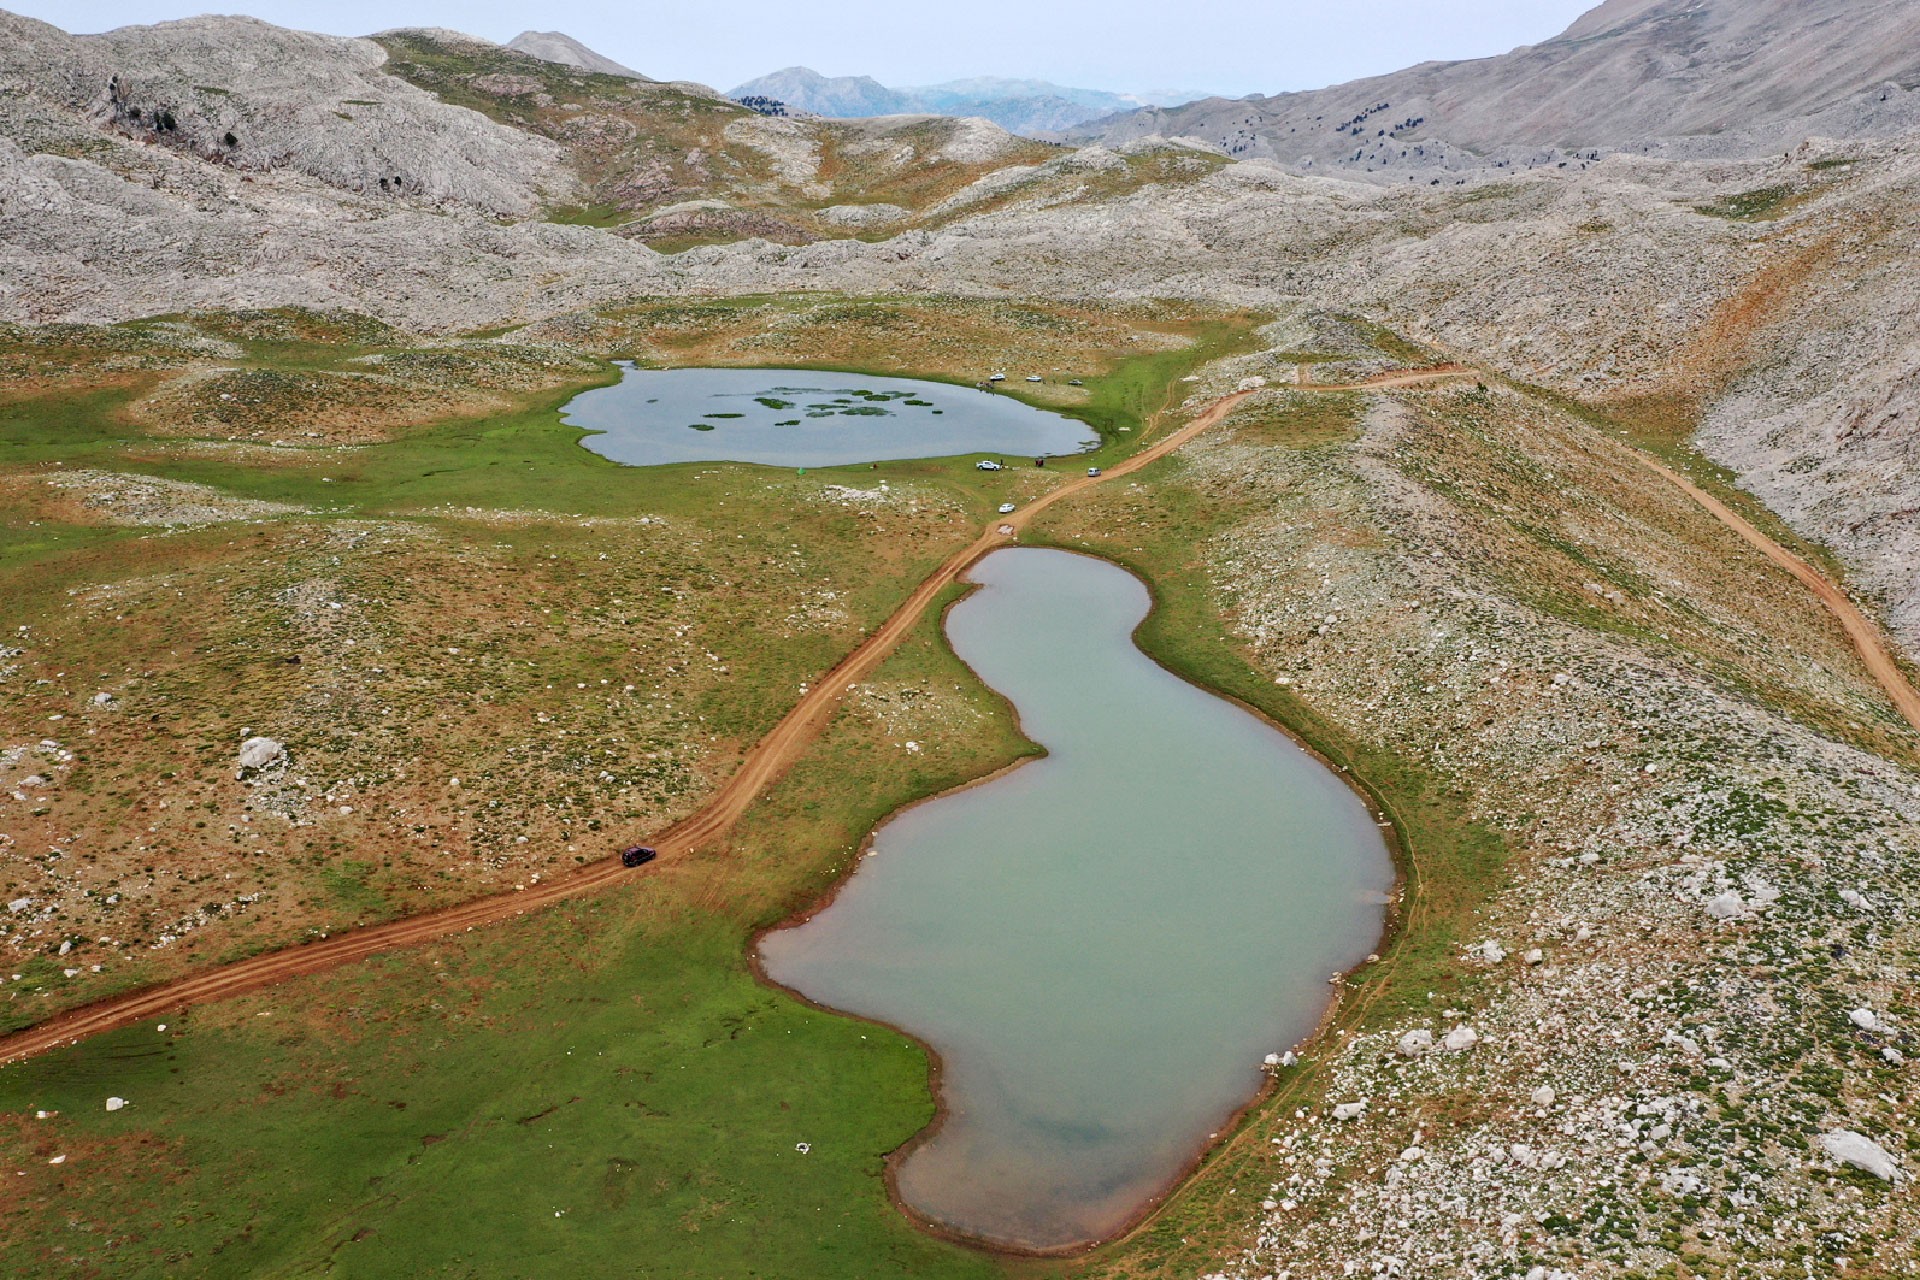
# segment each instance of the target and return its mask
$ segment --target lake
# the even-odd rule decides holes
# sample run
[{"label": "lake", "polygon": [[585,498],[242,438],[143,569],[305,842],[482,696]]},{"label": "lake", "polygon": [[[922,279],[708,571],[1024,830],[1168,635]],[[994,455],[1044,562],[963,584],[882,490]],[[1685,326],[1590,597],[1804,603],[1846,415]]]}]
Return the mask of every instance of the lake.
[{"label": "lake", "polygon": [[1098,445],[1097,433],[1081,422],[1032,407],[1004,394],[920,380],[787,369],[641,369],[625,362],[622,382],[582,393],[561,409],[563,422],[591,432],[581,443],[598,454],[631,465],[726,461],[797,467],[826,466],[971,453],[1004,457],[1008,461],[1083,452]]},{"label": "lake", "polygon": [[1377,945],[1395,869],[1371,812],[1329,767],[1261,719],[1164,671],[1131,642],[1150,600],[1140,580],[1106,561],[1047,549],[995,551],[968,575],[981,588],[949,611],[946,630],[956,652],[1018,709],[1026,735],[1048,748],[1048,757],[895,815],[876,832],[870,853],[823,912],[762,939],[759,955],[770,977],[822,1005],[886,1022],[918,1036],[940,1054],[943,1123],[897,1165],[897,1191],[915,1211],[954,1230],[1002,1245],[1055,1249],[1109,1236],[1171,1184],[1262,1085],[1261,1061],[1310,1035],[1329,1002],[1328,976],[1357,964]]}]

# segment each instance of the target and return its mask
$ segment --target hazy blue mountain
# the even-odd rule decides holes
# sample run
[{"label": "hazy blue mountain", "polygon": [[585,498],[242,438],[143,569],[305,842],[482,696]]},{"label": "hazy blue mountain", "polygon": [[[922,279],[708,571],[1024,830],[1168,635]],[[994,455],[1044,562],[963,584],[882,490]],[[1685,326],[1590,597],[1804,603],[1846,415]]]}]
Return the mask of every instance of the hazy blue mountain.
[{"label": "hazy blue mountain", "polygon": [[830,117],[851,118],[914,113],[984,117],[1015,133],[1038,133],[1066,129],[1099,118],[1145,106],[1174,105],[1203,96],[1195,93],[1164,92],[1129,94],[1063,86],[1039,80],[992,77],[977,77],[918,87],[890,88],[866,76],[827,77],[804,67],[791,67],[744,83],[729,92],[732,98],[762,97],[780,100],[792,111]]},{"label": "hazy blue mountain", "polygon": [[506,44],[506,48],[546,61],[574,67],[586,71],[637,79],[647,79],[639,73],[594,51],[568,35],[555,31],[545,32],[525,31]]},{"label": "hazy blue mountain", "polygon": [[746,82],[730,91],[728,96],[737,99],[754,96],[776,99],[786,104],[790,110],[829,117],[857,118],[913,112],[920,109],[908,95],[888,88],[866,76],[826,77],[804,66],[787,68]]}]

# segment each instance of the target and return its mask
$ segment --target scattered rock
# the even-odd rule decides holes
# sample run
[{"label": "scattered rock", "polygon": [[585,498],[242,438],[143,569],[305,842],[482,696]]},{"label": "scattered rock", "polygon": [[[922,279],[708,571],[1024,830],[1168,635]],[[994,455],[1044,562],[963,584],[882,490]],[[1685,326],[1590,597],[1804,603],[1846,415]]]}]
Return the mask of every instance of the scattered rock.
[{"label": "scattered rock", "polygon": [[1732,920],[1744,915],[1746,911],[1746,903],[1737,892],[1728,891],[1713,898],[1706,903],[1705,909],[1712,918],[1720,920]]}]

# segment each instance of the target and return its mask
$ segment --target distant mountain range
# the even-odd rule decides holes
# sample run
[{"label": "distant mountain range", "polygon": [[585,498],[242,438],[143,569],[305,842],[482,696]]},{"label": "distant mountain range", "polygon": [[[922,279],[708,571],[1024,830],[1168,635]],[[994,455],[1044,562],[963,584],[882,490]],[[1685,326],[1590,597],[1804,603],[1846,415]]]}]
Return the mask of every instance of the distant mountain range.
[{"label": "distant mountain range", "polygon": [[746,82],[729,92],[732,99],[771,99],[785,104],[790,111],[835,118],[858,118],[902,114],[930,114],[985,118],[1010,131],[1029,135],[1065,130],[1107,116],[1144,107],[1175,106],[1201,98],[1204,94],[1174,91],[1127,94],[1065,86],[1037,80],[979,77],[920,87],[891,88],[867,76],[829,77],[798,65]]}]

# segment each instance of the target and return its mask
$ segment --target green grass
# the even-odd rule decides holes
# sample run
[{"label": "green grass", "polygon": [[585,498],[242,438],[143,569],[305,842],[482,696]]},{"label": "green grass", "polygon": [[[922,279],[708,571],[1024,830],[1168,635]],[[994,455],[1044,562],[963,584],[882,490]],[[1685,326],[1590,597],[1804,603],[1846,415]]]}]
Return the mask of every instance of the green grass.
[{"label": "green grass", "polygon": [[1728,196],[1707,205],[1696,206],[1696,212],[1712,217],[1735,221],[1767,220],[1781,216],[1797,203],[1801,197],[1791,185],[1774,185]]},{"label": "green grass", "polygon": [[555,224],[585,226],[606,229],[620,226],[632,220],[633,214],[613,204],[584,204],[554,207],[547,212],[546,220]]},{"label": "green grass", "polygon": [[[151,1022],[0,1072],[0,1130],[20,1166],[0,1221],[0,1270],[9,1275],[270,1277],[334,1272],[367,1277],[643,1274],[650,1277],[986,1277],[999,1270],[990,1260],[921,1235],[885,1199],[883,1159],[932,1118],[925,1054],[904,1036],[811,1009],[756,981],[744,959],[750,933],[816,897],[845,866],[863,834],[897,806],[987,771],[1028,750],[1005,712],[938,640],[934,614],[876,678],[966,687],[965,700],[994,712],[990,733],[907,757],[856,716],[842,716],[823,743],[757,810],[729,847],[638,875],[627,889],[169,1021],[164,1036]],[[129,1110],[105,1112],[109,1093],[132,1099]]]}]

